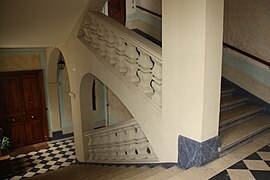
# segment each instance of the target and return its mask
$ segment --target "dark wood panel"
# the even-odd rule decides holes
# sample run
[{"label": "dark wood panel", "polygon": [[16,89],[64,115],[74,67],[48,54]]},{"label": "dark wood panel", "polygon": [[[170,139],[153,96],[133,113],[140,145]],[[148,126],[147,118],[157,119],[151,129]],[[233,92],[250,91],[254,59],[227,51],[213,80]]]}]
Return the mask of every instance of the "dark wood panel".
[{"label": "dark wood panel", "polygon": [[12,145],[15,149],[15,147],[19,147],[23,146],[27,144],[25,136],[25,127],[22,115],[18,115],[14,116],[7,116],[6,119],[7,123],[8,121],[8,126],[9,128],[5,130],[9,133],[8,134],[12,141]]},{"label": "dark wood panel", "polygon": [[40,96],[38,90],[38,86],[39,84],[37,76],[35,74],[33,75],[27,75],[22,77],[24,78],[21,78],[22,90],[24,106],[24,110],[26,114],[27,114],[39,111],[39,100]]},{"label": "dark wood panel", "polygon": [[42,123],[38,114],[33,114],[31,115],[27,115],[26,117],[26,121],[25,125],[27,137],[26,137],[28,145],[29,144],[31,144],[41,142],[43,139]]},{"label": "dark wood panel", "polygon": [[2,101],[0,101],[1,110],[0,111],[0,125],[11,139],[13,143],[13,147],[18,147],[29,144],[32,144],[44,141],[48,141],[48,131],[46,113],[45,100],[42,71],[40,70],[35,70],[31,71],[10,72],[0,73],[0,97]]},{"label": "dark wood panel", "polygon": [[122,24],[125,25],[125,19],[126,13],[125,0],[109,0],[108,3],[108,13],[109,17],[110,17]]},{"label": "dark wood panel", "polygon": [[21,110],[21,103],[20,98],[21,100],[20,89],[20,85],[19,80],[16,76],[12,76],[10,77],[5,77],[0,81],[2,81],[1,85],[1,101],[3,101],[2,108],[6,115],[16,114],[20,114]]}]

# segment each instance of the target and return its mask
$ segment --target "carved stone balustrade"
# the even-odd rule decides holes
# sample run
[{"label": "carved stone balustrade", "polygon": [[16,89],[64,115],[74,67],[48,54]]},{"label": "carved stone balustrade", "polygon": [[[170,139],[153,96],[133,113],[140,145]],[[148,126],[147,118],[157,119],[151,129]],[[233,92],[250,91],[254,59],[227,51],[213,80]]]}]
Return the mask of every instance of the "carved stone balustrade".
[{"label": "carved stone balustrade", "polygon": [[109,63],[111,67],[123,75],[124,78],[136,88],[161,112],[162,100],[162,63],[161,48],[132,31],[112,20],[106,16],[98,12],[89,12],[85,18],[79,34],[80,40],[87,46],[91,45],[97,52],[103,57],[106,63]]},{"label": "carved stone balustrade", "polygon": [[123,162],[127,163],[132,162],[156,162],[158,161],[156,156],[148,141],[137,122],[133,119],[128,121],[127,121],[110,126],[90,132],[84,134],[84,138],[88,140],[88,149],[89,155],[88,162],[116,162],[118,163]]}]

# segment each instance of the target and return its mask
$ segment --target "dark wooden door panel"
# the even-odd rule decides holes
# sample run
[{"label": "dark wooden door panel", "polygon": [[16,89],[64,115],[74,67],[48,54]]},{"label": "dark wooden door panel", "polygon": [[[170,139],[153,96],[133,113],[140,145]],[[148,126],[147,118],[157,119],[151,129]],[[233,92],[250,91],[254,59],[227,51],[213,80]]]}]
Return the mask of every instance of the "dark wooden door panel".
[{"label": "dark wooden door panel", "polygon": [[2,79],[2,89],[1,102],[2,100],[4,105],[5,106],[1,107],[6,115],[20,114],[21,112],[21,103],[20,98],[21,100],[20,91],[20,85],[19,80],[16,76],[12,76],[12,77]]},{"label": "dark wooden door panel", "polygon": [[23,100],[24,104],[24,108],[25,114],[28,114],[39,111],[39,98],[40,98],[38,90],[38,81],[37,76],[33,75],[26,75],[28,76],[24,76],[21,80],[22,88]]},{"label": "dark wooden door panel", "polygon": [[126,14],[125,10],[126,10],[125,4],[125,0],[109,0],[108,3],[108,13],[109,17],[110,17],[122,24],[125,25],[125,18]]},{"label": "dark wooden door panel", "polygon": [[8,116],[5,118],[8,123],[8,129],[6,129],[7,132],[9,137],[11,137],[12,141],[12,146],[14,147],[18,147],[23,146],[27,144],[26,142],[25,133],[25,127],[22,115],[15,115],[13,116]]},{"label": "dark wooden door panel", "polygon": [[43,85],[42,70],[35,70],[33,71],[10,72],[4,73],[0,73],[0,116],[0,125],[11,139],[13,143],[13,147],[18,147],[23,146],[28,144],[32,144],[48,140],[48,131],[46,115],[45,108],[45,99]]},{"label": "dark wooden door panel", "polygon": [[40,122],[40,118],[38,114],[34,114],[30,115],[27,115],[26,118],[26,122],[25,124],[27,137],[27,143],[30,144],[41,142],[43,139],[42,123]]}]

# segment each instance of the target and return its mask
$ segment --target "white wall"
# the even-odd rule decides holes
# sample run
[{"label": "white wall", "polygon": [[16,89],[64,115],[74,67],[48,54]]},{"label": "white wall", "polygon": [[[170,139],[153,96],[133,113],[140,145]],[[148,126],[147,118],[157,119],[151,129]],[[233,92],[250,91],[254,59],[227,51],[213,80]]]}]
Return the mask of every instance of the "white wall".
[{"label": "white wall", "polygon": [[158,14],[162,14],[162,0],[139,0],[140,7],[141,6],[145,8]]},{"label": "white wall", "polygon": [[218,135],[219,113],[220,90],[221,72],[222,33],[223,25],[223,0],[189,0],[169,1],[163,0],[163,22],[162,26],[163,42],[163,93],[162,97],[163,107],[162,112],[163,120],[172,125],[171,133],[177,132],[181,135],[197,141],[202,142]]},{"label": "white wall", "polygon": [[269,0],[225,0],[225,6],[224,37],[224,41],[238,48],[263,59],[270,62],[270,19],[270,4]]}]

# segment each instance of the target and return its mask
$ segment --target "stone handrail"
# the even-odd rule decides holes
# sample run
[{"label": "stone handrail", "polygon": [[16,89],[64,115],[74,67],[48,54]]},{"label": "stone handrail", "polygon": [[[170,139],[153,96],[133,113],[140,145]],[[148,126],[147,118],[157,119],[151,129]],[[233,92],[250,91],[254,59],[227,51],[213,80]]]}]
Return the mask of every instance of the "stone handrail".
[{"label": "stone handrail", "polygon": [[127,121],[110,126],[100,129],[95,130],[90,132],[84,133],[84,137],[88,143],[88,149],[89,155],[88,162],[98,162],[121,163],[132,163],[136,162],[137,163],[142,162],[140,163],[158,162],[157,158],[147,139],[141,129],[137,122],[133,119],[128,121]]},{"label": "stone handrail", "polygon": [[78,37],[90,45],[112,66],[119,71],[122,75],[136,86],[160,108],[161,108],[162,84],[162,61],[161,48],[132,31],[123,26],[110,18],[98,12],[89,12],[84,20]]}]

